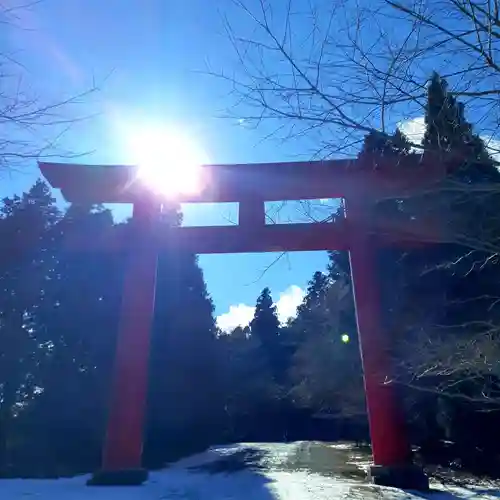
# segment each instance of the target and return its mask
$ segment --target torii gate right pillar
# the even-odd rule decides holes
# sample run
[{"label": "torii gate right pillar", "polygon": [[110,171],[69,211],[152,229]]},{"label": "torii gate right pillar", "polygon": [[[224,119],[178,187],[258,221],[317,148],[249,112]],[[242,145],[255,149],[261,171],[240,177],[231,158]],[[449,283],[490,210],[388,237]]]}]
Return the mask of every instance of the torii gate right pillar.
[{"label": "torii gate right pillar", "polygon": [[[381,299],[376,247],[368,231],[356,230],[352,233],[349,252],[360,352],[362,360],[365,393],[374,465],[369,469],[372,482],[379,485],[424,491],[429,489],[429,481],[422,469],[413,464],[411,447],[408,437],[403,412],[393,384],[388,383],[392,377],[392,361],[390,353],[390,340],[384,328],[381,311]],[[370,213],[369,207],[361,199],[347,204],[347,217],[361,222],[360,226],[365,228],[366,218]]]}]

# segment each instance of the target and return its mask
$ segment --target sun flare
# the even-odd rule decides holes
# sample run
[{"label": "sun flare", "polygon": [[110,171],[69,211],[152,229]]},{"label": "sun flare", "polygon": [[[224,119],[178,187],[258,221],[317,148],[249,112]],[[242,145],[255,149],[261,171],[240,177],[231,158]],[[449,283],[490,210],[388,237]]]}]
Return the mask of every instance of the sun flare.
[{"label": "sun flare", "polygon": [[199,145],[187,135],[176,129],[162,126],[141,127],[128,134],[127,141],[127,147],[131,161],[138,166],[138,176],[148,187],[167,197],[174,197],[180,195],[193,194],[200,191],[203,187],[202,170],[202,165],[208,163],[207,155]]}]

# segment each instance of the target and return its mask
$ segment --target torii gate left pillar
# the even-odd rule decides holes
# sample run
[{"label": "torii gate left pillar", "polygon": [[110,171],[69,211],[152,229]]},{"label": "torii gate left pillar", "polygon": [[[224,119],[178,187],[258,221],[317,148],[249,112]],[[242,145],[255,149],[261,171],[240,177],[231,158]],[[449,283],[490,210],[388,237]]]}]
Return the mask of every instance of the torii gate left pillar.
[{"label": "torii gate left pillar", "polygon": [[[419,222],[379,232],[368,217],[369,200],[376,196],[402,194],[436,180],[436,169],[423,167],[402,169],[397,165],[377,171],[351,161],[302,162],[249,165],[214,165],[204,167],[204,190],[197,195],[180,199],[185,202],[239,202],[239,222],[238,226],[173,228],[160,235],[153,230],[161,206],[157,198],[147,193],[137,179],[136,168],[124,166],[95,166],[40,163],[40,170],[54,188],[59,188],[67,201],[91,203],[134,203],[134,213],[131,228],[134,234],[115,234],[106,241],[82,241],[76,235],[67,245],[86,250],[110,250],[129,249],[129,267],[125,281],[108,424],[101,469],[89,484],[140,484],[146,480],[147,472],[141,468],[144,419],[146,403],[150,332],[153,318],[157,253],[162,246],[173,244],[193,253],[223,253],[322,250],[349,250],[373,455],[372,479],[375,483],[411,489],[428,489],[428,481],[422,470],[414,466],[402,416],[392,385],[386,383],[391,374],[387,340],[381,325],[379,289],[374,262],[374,249],[381,244],[415,244],[428,237],[430,229]],[[333,223],[265,225],[264,201],[300,200],[343,197],[347,204],[347,219]]]}]

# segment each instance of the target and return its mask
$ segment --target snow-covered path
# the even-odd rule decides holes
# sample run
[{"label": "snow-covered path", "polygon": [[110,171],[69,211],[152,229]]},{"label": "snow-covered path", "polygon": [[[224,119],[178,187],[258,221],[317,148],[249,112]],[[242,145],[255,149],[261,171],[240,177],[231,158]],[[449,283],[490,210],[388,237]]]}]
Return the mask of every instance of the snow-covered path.
[{"label": "snow-covered path", "polygon": [[461,488],[437,484],[432,485],[437,491],[423,495],[389,488],[382,488],[365,483],[363,468],[366,464],[366,455],[345,445],[330,445],[319,443],[293,443],[289,444],[243,444],[215,447],[205,452],[180,461],[161,471],[154,471],[145,485],[137,487],[86,487],[87,476],[55,480],[0,480],[0,499],[5,500],[165,500],[173,499],[200,500],[325,500],[340,499],[415,500],[423,498],[434,498],[438,500],[472,499],[491,500],[500,498],[500,489],[486,484],[478,484]]}]

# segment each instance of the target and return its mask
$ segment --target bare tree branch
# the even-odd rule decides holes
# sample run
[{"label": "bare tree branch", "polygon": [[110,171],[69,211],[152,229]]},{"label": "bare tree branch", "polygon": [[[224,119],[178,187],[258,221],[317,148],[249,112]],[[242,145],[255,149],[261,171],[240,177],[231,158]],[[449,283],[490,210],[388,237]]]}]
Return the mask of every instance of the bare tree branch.
[{"label": "bare tree branch", "polygon": [[[73,96],[53,99],[39,96],[33,89],[34,85],[26,78],[27,71],[17,52],[0,52],[0,171],[11,172],[24,168],[31,160],[53,156],[71,158],[77,157],[89,152],[74,152],[65,150],[62,146],[62,139],[71,128],[81,121],[91,119],[91,115],[81,113],[77,108],[87,101],[91,94],[97,91],[95,84],[85,91]],[[8,25],[8,29],[17,30],[25,29],[18,22],[21,13],[42,2],[35,1],[21,4],[6,6],[0,5],[0,24]]]},{"label": "bare tree branch", "polygon": [[[229,12],[224,17],[225,30],[237,57],[231,72],[210,69],[210,74],[224,80],[235,103],[225,115],[266,129],[265,136],[283,141],[298,140],[314,144],[311,154],[314,159],[356,155],[365,136],[370,132],[392,132],[409,121],[423,116],[427,100],[427,83],[434,70],[448,81],[450,94],[460,97],[492,156],[497,157],[500,120],[500,22],[498,2],[466,0],[336,0],[329,2],[310,0],[308,9],[303,2],[286,0],[233,0],[238,19],[245,18],[249,23],[234,22]],[[466,394],[459,389],[466,384],[473,389],[465,396],[472,402],[500,403],[499,373],[496,365],[500,352],[496,347],[500,330],[500,317],[496,311],[500,298],[479,294],[473,301],[487,301],[488,317],[482,321],[443,328],[436,324],[427,325],[425,334],[409,336],[413,339],[406,347],[409,354],[396,381],[424,391],[433,391],[455,397]],[[489,220],[463,221],[448,208],[470,203],[471,198],[493,206],[500,197],[499,186],[448,179],[417,193],[403,194],[396,199],[373,196],[374,212],[388,203],[404,201],[405,211],[387,218],[384,212],[372,230],[381,233],[399,228],[411,231],[412,224],[431,220],[441,228],[441,232],[428,235],[428,242],[460,244],[465,248],[460,262],[445,264],[457,266],[471,265],[469,273],[491,265],[500,258],[500,237]],[[304,215],[315,221],[319,218],[310,203],[301,204]],[[412,151],[427,154],[418,137],[409,137]],[[457,331],[461,342],[455,343]],[[408,331],[411,322],[401,330]]]}]

